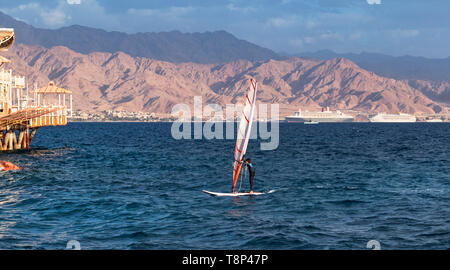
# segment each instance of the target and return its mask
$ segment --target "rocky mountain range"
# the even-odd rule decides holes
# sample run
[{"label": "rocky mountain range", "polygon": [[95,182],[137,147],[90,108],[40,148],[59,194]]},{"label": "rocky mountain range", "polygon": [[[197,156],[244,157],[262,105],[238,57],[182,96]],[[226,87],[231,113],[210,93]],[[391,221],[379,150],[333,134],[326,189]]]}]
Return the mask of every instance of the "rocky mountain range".
[{"label": "rocky mountain range", "polygon": [[392,78],[399,80],[408,80],[409,85],[419,89],[432,99],[447,103],[450,103],[450,57],[439,59],[431,59],[423,57],[411,56],[400,56],[396,57],[378,53],[373,53],[363,52],[358,54],[352,53],[338,53],[328,50],[296,54],[296,56],[301,57],[325,60],[342,57],[352,61],[362,68],[373,72],[381,76]]},{"label": "rocky mountain range", "polygon": [[173,106],[178,103],[193,104],[193,96],[203,96],[203,103],[216,103],[220,105],[242,102],[249,77],[254,77],[259,83],[258,101],[262,103],[279,103],[281,115],[286,115],[299,108],[312,109],[329,106],[333,109],[345,109],[375,112],[438,113],[448,110],[443,104],[431,99],[417,88],[436,87],[425,80],[419,87],[410,82],[383,77],[363,69],[348,59],[338,58],[327,60],[308,59],[295,57],[283,60],[250,61],[240,60],[220,64],[174,63],[140,57],[133,57],[122,52],[113,53],[99,52],[84,54],[76,52],[66,47],[59,46],[48,49],[40,46],[32,46],[17,44],[3,55],[11,59],[12,63],[8,64],[15,72],[26,76],[29,84],[46,85],[50,79],[57,84],[73,91],[75,108],[90,111],[98,111],[112,109],[133,111],[170,112]]},{"label": "rocky mountain range", "polygon": [[252,61],[256,61],[281,58],[278,54],[270,50],[240,39],[225,31],[220,31],[200,33],[182,33],[178,31],[151,33],[143,33],[129,34],[115,31],[111,32],[100,29],[76,25],[55,29],[42,29],[34,27],[0,12],[0,27],[15,28],[17,42],[29,45],[38,45],[48,48],[56,46],[65,46],[79,53],[88,54],[94,52],[123,52],[134,57],[143,57],[177,63],[184,62],[207,63],[223,63],[242,59]]},{"label": "rocky mountain range", "polygon": [[291,55],[293,56],[318,59],[323,60],[327,60],[340,57],[348,59],[354,62],[361,67],[374,72],[379,75],[402,80],[416,80],[439,81],[450,81],[450,57],[439,59],[432,59],[423,57],[406,55],[397,57],[378,53],[363,52],[358,54],[354,53],[339,53],[329,50],[322,50],[315,52],[308,52]]},{"label": "rocky mountain range", "polygon": [[217,103],[221,105],[240,102],[250,76],[259,81],[258,101],[266,103],[280,103],[282,116],[300,108],[313,109],[329,106],[333,109],[343,109],[378,112],[437,113],[447,111],[450,100],[450,59],[429,59],[409,56],[397,57],[371,53],[351,54],[338,54],[331,51],[321,51],[314,53],[303,53],[296,57],[281,56],[273,51],[239,39],[224,31],[197,33],[168,32],[127,34],[80,26],[71,26],[53,30],[36,28],[0,12],[0,27],[13,27],[16,33],[16,43],[10,51],[1,54],[12,59],[12,63],[7,65],[18,73],[26,76],[30,85],[44,86],[52,79],[58,85],[74,91],[75,108],[90,111],[113,109],[122,109],[130,111],[169,112],[175,103],[193,104],[193,96],[202,96],[204,103]]}]

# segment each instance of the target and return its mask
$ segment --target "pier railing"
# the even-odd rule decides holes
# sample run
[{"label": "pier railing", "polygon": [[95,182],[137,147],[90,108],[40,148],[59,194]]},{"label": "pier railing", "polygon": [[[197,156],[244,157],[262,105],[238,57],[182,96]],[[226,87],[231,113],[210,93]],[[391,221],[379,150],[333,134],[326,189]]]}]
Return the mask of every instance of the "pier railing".
[{"label": "pier railing", "polygon": [[[28,107],[25,109],[0,117],[0,151],[11,150],[28,149],[32,139],[38,128],[45,126],[54,126],[67,124],[67,111],[65,106],[39,106],[35,107]],[[16,132],[18,132],[18,136],[17,138]]]}]

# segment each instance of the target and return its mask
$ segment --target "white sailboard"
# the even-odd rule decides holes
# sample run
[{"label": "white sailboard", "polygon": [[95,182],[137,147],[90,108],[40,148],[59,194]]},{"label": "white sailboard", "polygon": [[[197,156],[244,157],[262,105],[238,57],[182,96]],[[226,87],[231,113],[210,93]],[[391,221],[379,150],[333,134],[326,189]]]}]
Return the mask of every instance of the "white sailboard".
[{"label": "white sailboard", "polygon": [[203,190],[203,192],[204,192],[211,195],[221,197],[230,197],[247,196],[256,196],[266,194],[263,192],[255,192],[251,193],[247,192],[237,192],[225,193],[206,191],[208,190]]}]

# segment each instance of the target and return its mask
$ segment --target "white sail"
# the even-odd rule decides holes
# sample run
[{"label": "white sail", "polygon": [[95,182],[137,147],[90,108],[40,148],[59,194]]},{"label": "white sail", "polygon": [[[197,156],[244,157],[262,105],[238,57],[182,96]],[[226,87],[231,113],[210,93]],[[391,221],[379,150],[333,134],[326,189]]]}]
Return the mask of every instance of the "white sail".
[{"label": "white sail", "polygon": [[246,152],[251,130],[254,115],[256,96],[257,87],[257,83],[254,79],[250,79],[250,85],[247,93],[245,98],[245,102],[240,123],[238,129],[237,134],[237,138],[235,147],[234,152],[233,177],[233,181],[232,192],[234,192],[237,180],[238,180],[242,165],[242,160]]}]

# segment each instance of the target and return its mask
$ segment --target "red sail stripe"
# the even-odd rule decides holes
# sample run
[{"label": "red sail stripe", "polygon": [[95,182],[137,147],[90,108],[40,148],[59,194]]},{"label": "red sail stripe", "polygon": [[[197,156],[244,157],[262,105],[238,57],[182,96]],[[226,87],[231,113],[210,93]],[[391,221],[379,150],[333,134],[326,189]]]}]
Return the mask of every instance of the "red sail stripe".
[{"label": "red sail stripe", "polygon": [[256,89],[256,84],[255,86],[253,82],[255,81],[252,79],[251,78],[251,83],[253,87],[254,93]]},{"label": "red sail stripe", "polygon": [[249,122],[249,121],[245,114],[243,114],[247,122]]},{"label": "red sail stripe", "polygon": [[246,97],[250,105],[253,103],[249,100],[249,99],[248,95],[246,95]]}]

